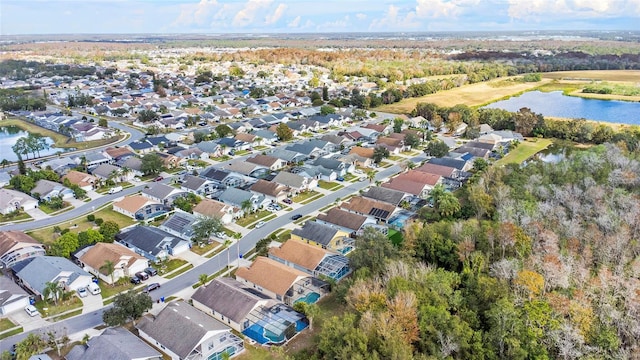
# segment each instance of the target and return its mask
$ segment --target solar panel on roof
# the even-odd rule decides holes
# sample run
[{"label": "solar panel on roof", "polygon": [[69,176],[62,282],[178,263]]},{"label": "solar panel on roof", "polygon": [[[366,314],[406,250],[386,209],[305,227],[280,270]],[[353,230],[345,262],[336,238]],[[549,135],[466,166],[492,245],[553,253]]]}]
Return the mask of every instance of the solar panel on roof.
[{"label": "solar panel on roof", "polygon": [[370,210],[369,215],[371,215],[377,218],[379,218],[383,219],[387,218],[390,213],[389,211],[377,208],[376,209],[375,207]]}]

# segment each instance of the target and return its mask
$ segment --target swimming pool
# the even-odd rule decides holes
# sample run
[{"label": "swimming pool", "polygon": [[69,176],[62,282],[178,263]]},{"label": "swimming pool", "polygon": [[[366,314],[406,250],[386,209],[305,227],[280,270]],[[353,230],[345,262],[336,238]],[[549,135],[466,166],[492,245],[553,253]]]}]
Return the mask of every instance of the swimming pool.
[{"label": "swimming pool", "polygon": [[401,229],[403,228],[405,223],[413,214],[409,212],[405,211],[401,211],[395,215],[389,220],[388,224],[394,227]]},{"label": "swimming pool", "polygon": [[306,295],[306,296],[299,298],[295,301],[294,300],[294,304],[300,302],[304,302],[308,304],[314,304],[320,298],[320,294],[319,294],[315,292],[311,292]]}]

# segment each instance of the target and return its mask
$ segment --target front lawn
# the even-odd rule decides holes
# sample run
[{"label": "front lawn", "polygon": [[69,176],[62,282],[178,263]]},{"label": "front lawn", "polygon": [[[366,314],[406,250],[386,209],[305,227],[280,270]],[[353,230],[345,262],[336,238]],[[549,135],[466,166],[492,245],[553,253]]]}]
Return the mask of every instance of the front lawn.
[{"label": "front lawn", "polygon": [[0,213],[0,223],[11,221],[16,221],[30,219],[31,217],[30,215],[22,211],[18,211],[20,212],[15,212],[5,215],[1,215]]},{"label": "front lawn", "polygon": [[318,195],[322,195],[315,191],[307,191],[297,195],[292,198],[292,201],[299,203],[314,197]]},{"label": "front lawn", "polygon": [[245,216],[241,218],[236,220],[236,224],[243,227],[246,227],[251,224],[265,218],[270,215],[272,214],[272,213],[266,210],[262,210],[246,215]]},{"label": "front lawn", "polygon": [[239,150],[235,152],[236,157],[237,156],[241,156],[251,154],[251,151],[245,150]]},{"label": "front lawn", "polygon": [[70,295],[68,300],[58,300],[58,304],[56,306],[53,301],[45,302],[41,300],[35,303],[35,306],[42,315],[42,317],[47,317],[59,314],[64,312],[82,307],[83,303],[78,297],[74,295]]},{"label": "front lawn", "polygon": [[211,243],[207,244],[203,244],[197,245],[199,244],[194,244],[191,249],[192,252],[196,254],[201,256],[217,247],[221,245],[219,242],[213,241]]},{"label": "front lawn", "polygon": [[116,284],[113,286],[102,281],[98,284],[101,290],[101,295],[103,299],[109,298],[110,297],[127,291],[133,289],[134,285],[130,283],[128,279],[121,279],[120,281],[116,281]]},{"label": "front lawn", "polygon": [[320,188],[328,190],[337,190],[343,187],[343,185],[333,182],[328,182],[323,180],[319,180],[318,184]]},{"label": "front lawn", "polygon": [[38,208],[47,214],[51,214],[57,212],[61,212],[65,209],[71,207],[71,204],[65,201],[62,206],[61,208],[54,208],[49,205],[45,203],[43,203],[39,204]]},{"label": "front lawn", "polygon": [[179,259],[175,258],[177,259],[173,259],[162,261],[161,263],[158,267],[158,273],[161,275],[169,273],[173,271],[187,263],[187,261],[182,259]]},{"label": "front lawn", "polygon": [[230,159],[231,159],[231,157],[227,155],[222,155],[224,156],[210,158],[210,160],[221,162],[226,161]]},{"label": "front lawn", "polygon": [[[112,206],[109,205],[94,213],[95,218],[101,218],[105,221],[114,221],[122,228],[129,226],[136,222],[134,220],[122,214],[116,212],[112,210]],[[94,222],[88,221],[86,215],[80,217],[64,223],[58,224],[58,227],[62,230],[69,228],[74,232],[81,232],[86,230],[95,226]],[[28,234],[43,243],[51,243],[54,239],[54,228],[52,225],[51,227],[43,228],[29,232]]]},{"label": "front lawn", "polygon": [[8,319],[7,318],[4,318],[0,319],[0,332],[2,332],[15,327],[16,325]]}]

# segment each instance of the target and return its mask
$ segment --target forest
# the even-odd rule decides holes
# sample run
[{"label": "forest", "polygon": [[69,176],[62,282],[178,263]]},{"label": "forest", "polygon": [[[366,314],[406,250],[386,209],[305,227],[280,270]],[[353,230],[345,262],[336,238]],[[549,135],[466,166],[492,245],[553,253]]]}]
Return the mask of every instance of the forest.
[{"label": "forest", "polygon": [[640,266],[638,238],[640,234],[640,204],[638,197],[640,166],[636,155],[608,142],[585,150],[576,150],[557,164],[534,161],[525,166],[490,167],[474,176],[472,182],[454,194],[460,205],[455,212],[440,211],[435,207],[429,221],[420,218],[404,228],[404,242],[396,248],[380,233],[372,231],[358,238],[352,260],[356,274],[336,287],[335,294],[347,309],[345,314],[325,319],[314,344],[316,348],[294,356],[307,359],[624,359],[640,357]]}]

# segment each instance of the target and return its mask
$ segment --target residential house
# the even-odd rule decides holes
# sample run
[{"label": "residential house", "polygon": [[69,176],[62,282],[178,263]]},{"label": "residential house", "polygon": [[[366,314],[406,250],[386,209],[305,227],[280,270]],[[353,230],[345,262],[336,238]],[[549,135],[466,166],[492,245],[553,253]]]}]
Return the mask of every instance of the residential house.
[{"label": "residential house", "polygon": [[102,164],[95,168],[91,171],[92,175],[103,181],[111,180],[115,182],[122,182],[131,180],[134,176],[133,172],[124,174],[119,167],[109,164]]},{"label": "residential house", "polygon": [[304,272],[315,277],[325,276],[334,280],[339,281],[351,272],[349,265],[349,259],[343,255],[329,251],[297,239],[290,239],[277,247],[271,247],[268,254],[269,258],[293,268]]},{"label": "residential house", "polygon": [[89,169],[92,169],[100,165],[105,164],[109,164],[113,162],[113,159],[106,152],[99,151],[95,152],[90,152],[85,154],[81,156],[75,156],[75,162],[80,166],[85,166]]},{"label": "residential house", "polygon": [[264,203],[265,199],[264,195],[253,193],[252,192],[235,188],[227,188],[218,196],[218,200],[223,203],[240,209],[244,212],[244,208],[243,204],[248,200],[251,204],[251,210],[256,210],[260,208]]},{"label": "residential house", "polygon": [[319,213],[315,222],[322,224],[327,225],[347,233],[355,233],[365,225],[371,223],[375,225],[376,221],[365,216],[343,210],[339,208],[332,208],[325,214]]},{"label": "residential house", "polygon": [[264,180],[259,180],[248,188],[251,192],[260,196],[264,196],[265,200],[275,203],[279,202],[285,199],[288,193],[287,189],[288,188],[284,186],[277,183]]},{"label": "residential house", "polygon": [[218,139],[218,144],[226,149],[225,151],[229,151],[233,150],[235,151],[246,150],[251,146],[249,143],[229,137],[225,137]]},{"label": "residential house", "polygon": [[152,261],[156,262],[171,256],[176,256],[190,249],[191,242],[180,238],[152,226],[143,226],[139,225],[116,235],[116,241]]},{"label": "residential house", "polygon": [[205,153],[210,157],[218,157],[224,155],[222,147],[215,141],[202,141],[202,142],[195,144],[195,148],[199,149]]},{"label": "residential house", "polygon": [[234,139],[241,141],[245,143],[249,144],[250,147],[260,145],[260,144],[255,142],[257,136],[252,134],[246,133],[239,133],[235,135]]},{"label": "residential house", "polygon": [[342,203],[341,208],[350,212],[366,216],[378,221],[386,223],[395,211],[397,206],[388,203],[360,196],[355,196],[345,203]]},{"label": "residential house", "polygon": [[[230,327],[262,345],[282,345],[308,326],[308,321],[304,315],[297,312],[290,307],[279,301],[274,300],[262,294],[234,279],[227,277],[215,279],[205,286],[199,287],[192,296],[193,306],[203,312],[226,324]],[[269,336],[264,336],[267,329]]]},{"label": "residential house", "polygon": [[274,132],[264,129],[255,130],[252,134],[262,139],[261,143],[263,144],[261,145],[270,145],[277,141],[278,139],[277,134]]},{"label": "residential house", "polygon": [[164,168],[171,169],[178,167],[181,163],[185,161],[185,159],[166,153],[160,152],[155,152],[156,155],[162,160]]},{"label": "residential house", "polygon": [[243,340],[231,333],[231,328],[200,311],[182,300],[171,302],[155,316],[144,316],[136,326],[140,337],[164,352],[173,360],[223,360],[226,355],[230,358],[240,353],[244,350]]},{"label": "residential house", "polygon": [[391,132],[392,128],[393,127],[389,124],[384,124],[380,123],[376,124],[372,123],[369,123],[362,128],[372,130],[374,131],[378,134],[383,135],[387,135]]},{"label": "residential house", "polygon": [[231,223],[233,219],[241,217],[242,215],[239,208],[229,205],[223,203],[218,201],[205,198],[192,209],[194,215],[199,216],[216,217],[220,219],[222,223],[226,225]]},{"label": "residential house", "polygon": [[349,233],[328,225],[313,221],[306,221],[302,228],[296,228],[291,233],[291,239],[297,239],[322,248],[340,252],[343,251],[347,252],[353,248],[353,239],[349,239]]},{"label": "residential house", "polygon": [[201,177],[190,175],[185,175],[181,184],[181,190],[201,196],[205,196],[210,194],[214,192],[218,187],[214,182]]},{"label": "residential house", "polygon": [[145,140],[153,146],[153,150],[159,151],[167,147],[171,144],[171,141],[164,136],[157,136],[153,137],[146,137]]},{"label": "residential house", "polygon": [[318,184],[317,179],[307,178],[299,175],[284,171],[280,171],[271,181],[277,183],[288,188],[291,195],[306,191],[313,190]]},{"label": "residential house", "polygon": [[155,182],[148,185],[141,191],[141,195],[153,201],[163,204],[167,206],[171,206],[174,200],[180,197],[183,197],[187,195],[187,192],[165,184],[157,182]]},{"label": "residential house", "polygon": [[79,171],[71,170],[65,175],[61,179],[63,183],[67,179],[71,185],[76,185],[86,191],[92,190],[95,183],[97,179],[95,176],[84,173]]},{"label": "residential house", "polygon": [[161,353],[150,346],[142,340],[124,328],[120,327],[112,327],[104,330],[100,335],[92,337],[84,344],[79,344],[74,346],[65,357],[66,360],[83,360],[87,359],[98,360],[162,360],[163,358]]},{"label": "residential house", "polygon": [[70,170],[75,168],[79,165],[74,160],[68,157],[62,157],[60,158],[54,158],[40,163],[39,167],[42,169],[51,169],[59,175],[64,175]]},{"label": "residential house", "polygon": [[141,158],[133,156],[134,157],[129,157],[116,162],[116,165],[120,167],[122,173],[126,173],[128,168],[128,173],[134,174],[132,176],[139,177],[144,175],[142,168],[142,162]]},{"label": "residential house", "polygon": [[328,284],[305,273],[266,257],[258,256],[249,267],[239,267],[236,271],[235,276],[238,281],[247,285],[273,299],[281,301],[290,306],[299,301],[304,301],[308,303],[314,303],[323,295],[327,293],[328,288]]},{"label": "residential house", "polygon": [[59,183],[48,180],[42,179],[36,182],[36,186],[32,190],[31,195],[36,198],[38,198],[43,201],[49,201],[54,198],[59,197],[64,200],[74,198],[74,192],[70,189]]},{"label": "residential house", "polygon": [[401,202],[406,198],[407,198],[407,194],[401,191],[396,190],[388,188],[376,186],[371,186],[366,192],[362,193],[362,196],[375,200],[381,201],[399,207]]},{"label": "residential house", "polygon": [[205,161],[209,159],[210,155],[209,153],[202,150],[196,147],[190,147],[192,148],[183,149],[178,151],[174,153],[174,155],[182,159],[202,160]]},{"label": "residential house", "polygon": [[0,268],[10,268],[20,261],[39,256],[43,256],[47,253],[43,244],[22,232],[18,231],[0,231]]},{"label": "residential house", "polygon": [[193,226],[199,221],[198,216],[176,209],[176,211],[166,220],[161,224],[158,228],[172,235],[177,236],[181,238],[186,240],[191,241],[194,234]]},{"label": "residential house", "polygon": [[488,159],[491,152],[490,150],[464,145],[457,149],[456,148],[456,152],[464,154],[465,153],[469,154],[471,155],[473,159],[480,158],[487,160]]},{"label": "residential house", "polygon": [[3,216],[19,210],[23,210],[25,211],[37,208],[38,206],[38,201],[30,196],[18,191],[7,189],[2,188],[0,191],[0,212]]},{"label": "residential house", "polygon": [[[121,278],[126,278],[132,276],[148,267],[148,263],[147,259],[139,255],[126,247],[116,243],[97,243],[79,251],[75,256],[84,270],[97,277],[108,284],[112,284],[116,282]],[[104,267],[107,261],[112,262],[114,270],[110,275]]]},{"label": "residential house", "polygon": [[421,172],[414,170],[410,170],[393,178],[388,182],[382,184],[381,186],[387,188],[396,190],[425,199],[426,199],[431,189],[442,182],[442,177],[439,175]]},{"label": "residential house", "polygon": [[[219,167],[231,173],[237,177],[241,182],[233,187],[238,187],[251,180],[250,178],[259,178],[264,177],[270,173],[270,170],[266,167],[257,164],[244,161],[235,161],[235,162],[223,164]],[[225,181],[222,183],[227,183],[229,179],[225,177]]]},{"label": "residential house", "polygon": [[92,276],[69,260],[61,257],[49,256],[35,256],[19,262],[12,267],[12,271],[18,280],[18,283],[38,296],[42,297],[45,289],[48,282],[55,283],[67,291],[77,291],[79,288],[86,287],[92,282]]},{"label": "residential house", "polygon": [[140,141],[136,142],[132,142],[126,145],[131,149],[131,150],[139,154],[145,154],[150,153],[154,150],[154,146],[150,143],[146,141]]},{"label": "residential house", "polygon": [[258,154],[253,156],[246,159],[246,163],[247,162],[265,167],[273,171],[279,170],[286,166],[286,161],[273,156],[267,155],[262,155]]},{"label": "residential house", "polygon": [[351,163],[342,161],[336,159],[328,158],[317,158],[313,163],[313,165],[322,167],[326,169],[331,170],[336,172],[338,176],[344,176],[349,173],[351,173],[355,170],[355,166]]},{"label": "residential house", "polygon": [[297,152],[284,149],[274,149],[269,155],[280,159],[284,161],[288,164],[295,164],[307,160],[308,157],[305,155]]},{"label": "residential house", "polygon": [[214,188],[223,189],[226,187],[225,183],[231,183],[225,180],[231,176],[230,172],[213,167],[209,167],[203,171],[200,175],[201,177],[206,179],[212,182]]},{"label": "residential house", "polygon": [[352,143],[352,140],[346,138],[345,136],[326,134],[321,137],[320,136],[320,140],[329,142],[329,143],[333,144],[336,149],[344,148],[345,147]]},{"label": "residential house", "polygon": [[131,195],[117,202],[113,203],[113,210],[137,220],[146,220],[163,214],[171,210],[170,207],[141,195]]},{"label": "residential house", "polygon": [[135,156],[135,153],[126,147],[108,147],[110,148],[105,149],[105,153],[107,154],[116,162],[130,157]]},{"label": "residential house", "polygon": [[392,137],[380,136],[376,141],[376,146],[384,147],[389,150],[390,154],[398,154],[408,149],[404,144],[404,140]]},{"label": "residential house", "polygon": [[473,167],[473,162],[460,159],[456,159],[447,157],[441,158],[433,158],[429,159],[428,163],[438,165],[450,167],[454,168],[460,171],[468,171]]},{"label": "residential house", "polygon": [[419,167],[414,169],[414,170],[423,172],[428,173],[439,175],[446,178],[454,179],[458,179],[460,175],[461,171],[455,168],[436,164],[432,163],[426,163]]},{"label": "residential house", "polygon": [[19,286],[10,278],[6,276],[0,276],[0,317],[4,317],[8,314],[17,311],[22,311],[30,302],[29,294]]}]

